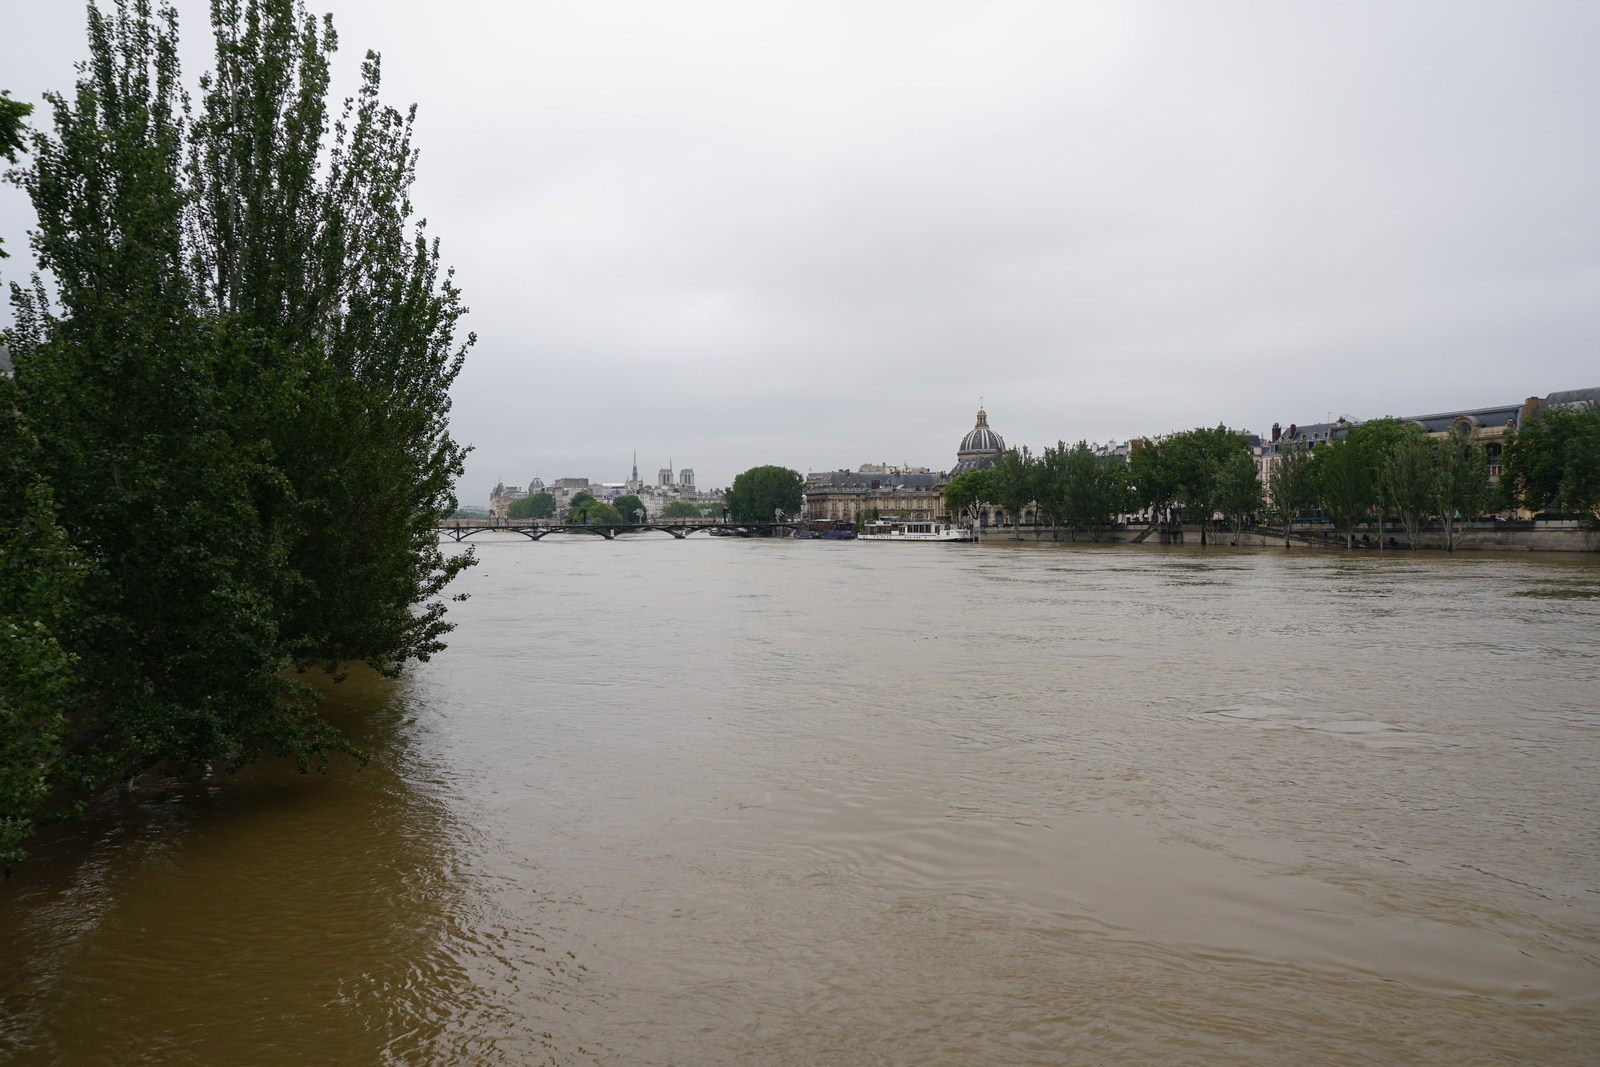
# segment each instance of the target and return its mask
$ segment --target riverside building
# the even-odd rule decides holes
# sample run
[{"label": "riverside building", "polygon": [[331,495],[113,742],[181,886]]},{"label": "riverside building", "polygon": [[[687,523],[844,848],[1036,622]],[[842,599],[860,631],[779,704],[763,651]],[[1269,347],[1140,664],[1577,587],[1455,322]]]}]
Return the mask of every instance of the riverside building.
[{"label": "riverside building", "polygon": [[989,468],[1006,449],[1003,438],[988,425],[986,411],[979,408],[974,428],[963,437],[957,449],[955,468],[948,473],[921,467],[866,463],[854,471],[842,470],[808,474],[804,491],[806,518],[821,521],[856,521],[864,512],[876,511],[880,517],[914,520],[948,520],[942,491],[952,478],[967,471]]}]

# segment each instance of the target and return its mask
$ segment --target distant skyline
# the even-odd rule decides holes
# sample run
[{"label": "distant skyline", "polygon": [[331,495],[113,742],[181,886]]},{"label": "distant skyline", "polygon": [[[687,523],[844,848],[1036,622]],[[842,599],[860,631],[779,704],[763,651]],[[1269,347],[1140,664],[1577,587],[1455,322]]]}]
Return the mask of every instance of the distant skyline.
[{"label": "distant skyline", "polygon": [[[672,456],[709,488],[758,463],[824,471],[885,460],[947,470],[983,396],[993,426],[1011,445],[1128,438],[1224,422],[1239,428],[1487,406],[1600,383],[1600,148],[1593,101],[1600,98],[1600,6],[1574,3],[1117,4],[476,2],[443,7],[406,0],[329,0],[340,38],[335,95],[348,93],[364,49],[383,52],[386,102],[418,105],[418,208],[456,271],[479,341],[457,386],[453,432],[473,447],[460,498],[479,504],[499,477],[626,479],[635,446],[645,472]],[[0,87],[39,105],[44,89],[68,91],[86,51],[83,8],[52,3],[8,11]],[[25,280],[30,211],[20,190],[0,188],[1,279]],[[190,83],[211,63],[205,2],[178,3]]]}]

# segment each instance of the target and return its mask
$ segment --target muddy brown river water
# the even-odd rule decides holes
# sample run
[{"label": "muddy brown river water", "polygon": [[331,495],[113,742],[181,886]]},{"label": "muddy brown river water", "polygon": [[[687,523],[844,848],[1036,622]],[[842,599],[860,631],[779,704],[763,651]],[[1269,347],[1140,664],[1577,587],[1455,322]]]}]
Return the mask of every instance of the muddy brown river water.
[{"label": "muddy brown river water", "polygon": [[190,784],[150,779],[48,836],[0,890],[0,1063],[130,1065],[493,1064],[717,1065],[1600,1064],[1600,557],[1051,546],[556,538],[480,543],[449,651],[397,683],[357,676],[332,697],[333,714],[376,756],[371,767],[303,777],[272,763]]}]

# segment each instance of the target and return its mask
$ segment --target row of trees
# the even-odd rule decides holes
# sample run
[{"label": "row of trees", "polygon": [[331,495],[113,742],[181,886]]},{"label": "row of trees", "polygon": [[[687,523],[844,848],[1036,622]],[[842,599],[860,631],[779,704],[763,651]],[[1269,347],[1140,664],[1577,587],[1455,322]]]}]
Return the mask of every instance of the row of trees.
[{"label": "row of trees", "polygon": [[987,503],[1002,508],[1016,521],[1028,504],[1036,505],[1041,516],[1053,526],[1065,526],[1075,534],[1080,531],[1097,541],[1118,516],[1138,507],[1126,464],[1119,457],[1098,455],[1084,440],[1070,447],[1061,442],[1035,457],[1027,447],[1007,452],[989,469],[969,471],[954,478],[945,489],[946,509],[961,517],[972,516]]},{"label": "row of trees", "polygon": [[1558,505],[1564,512],[1600,520],[1600,408],[1592,404],[1542,412],[1506,441],[1499,488],[1492,488],[1486,450],[1463,433],[1430,436],[1414,423],[1390,418],[1368,421],[1313,449],[1295,442],[1281,447],[1264,486],[1248,438],[1221,425],[1140,441],[1126,459],[1099,455],[1082,440],[1070,448],[1062,442],[1035,457],[1026,446],[1003,454],[990,469],[962,473],[946,487],[945,504],[952,513],[967,518],[986,506],[999,507],[1015,521],[1030,504],[1046,522],[1098,540],[1120,514],[1148,511],[1157,522],[1196,522],[1204,539],[1222,522],[1236,539],[1245,526],[1263,519],[1282,529],[1287,545],[1293,520],[1313,511],[1329,521],[1353,544],[1357,526],[1375,522],[1380,540],[1385,534],[1386,516],[1395,516],[1408,543],[1414,547],[1425,524],[1438,520],[1448,548],[1455,549],[1467,532],[1467,521],[1495,511]]},{"label": "row of trees", "polygon": [[1129,512],[1149,510],[1168,522],[1186,516],[1207,526],[1218,513],[1228,517],[1237,527],[1262,508],[1262,493],[1247,437],[1222,427],[1177,434],[1137,444],[1126,462],[1121,456],[1097,454],[1085,440],[1068,447],[1063,441],[1035,456],[1025,447],[1004,453],[990,469],[966,472],[951,481],[944,496],[948,510],[965,518],[987,505],[998,506],[1015,521],[1030,504],[1048,524],[1099,540],[1118,517]]},{"label": "row of trees", "polygon": [[353,746],[322,715],[296,672],[363,662],[388,675],[443,648],[446,585],[472,558],[442,554],[434,524],[452,510],[465,450],[448,435],[449,390],[466,352],[453,336],[464,309],[437,247],[411,215],[412,116],[379,103],[379,57],[367,54],[357,95],[334,117],[325,106],[335,34],[294,0],[248,0],[211,6],[216,63],[193,106],[181,89],[176,12],[132,0],[109,11],[89,5],[90,58],[72,96],[47,96],[51,129],[29,138],[30,160],[10,177],[30,195],[39,222],[30,239],[40,279],[12,290],[16,323],[6,336],[16,376],[0,376],[0,862],[15,859],[52,797],[81,796],[150,768],[237,767],[271,750],[308,769]]}]

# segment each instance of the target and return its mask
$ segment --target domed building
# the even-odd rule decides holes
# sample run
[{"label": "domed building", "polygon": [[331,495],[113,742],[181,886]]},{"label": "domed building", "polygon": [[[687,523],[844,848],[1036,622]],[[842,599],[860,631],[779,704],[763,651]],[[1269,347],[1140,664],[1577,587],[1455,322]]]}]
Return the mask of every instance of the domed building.
[{"label": "domed building", "polygon": [[995,461],[1007,449],[1003,438],[988,426],[985,409],[978,410],[975,427],[964,436],[958,449],[956,466],[952,469],[949,476],[953,478],[972,470],[986,469],[992,466]]}]

